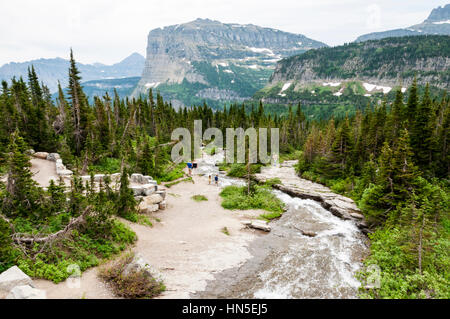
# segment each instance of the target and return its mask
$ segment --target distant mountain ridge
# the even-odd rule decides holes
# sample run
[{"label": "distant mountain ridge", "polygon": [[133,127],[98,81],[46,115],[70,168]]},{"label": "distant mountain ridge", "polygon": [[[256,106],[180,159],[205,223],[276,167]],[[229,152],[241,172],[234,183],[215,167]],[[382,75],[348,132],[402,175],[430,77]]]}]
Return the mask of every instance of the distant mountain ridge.
[{"label": "distant mountain ridge", "polygon": [[401,84],[410,85],[415,75],[419,84],[427,83],[445,89],[450,89],[450,36],[438,35],[423,35],[415,37],[409,37],[389,38],[349,44],[334,47],[311,50],[303,54],[284,59],[279,62],[270,80],[270,84],[288,81],[295,81],[299,83],[321,82],[353,80],[371,81],[377,83],[391,86]]},{"label": "distant mountain ridge", "polygon": [[[52,93],[56,92],[58,79],[63,87],[67,86],[67,80],[69,65],[69,61],[61,58],[53,58],[51,59],[40,59],[24,62],[11,62],[0,67],[0,80],[10,81],[14,77],[18,78],[23,77],[26,81],[28,74],[28,68],[33,64],[40,81],[47,85]],[[89,64],[76,63],[81,73],[83,82],[92,80],[111,79],[124,78],[140,76],[144,67],[145,59],[143,56],[135,52],[121,61],[112,65],[107,65],[99,63]]]},{"label": "distant mountain ridge", "polygon": [[450,35],[450,4],[446,4],[448,5],[438,7],[433,9],[427,19],[421,23],[409,27],[379,32],[375,32],[359,36],[354,42],[361,42],[363,41],[380,39],[390,37],[394,37],[409,36],[429,34],[438,35]]},{"label": "distant mountain ridge", "polygon": [[310,49],[326,46],[324,43],[310,39],[305,36],[253,25],[227,24],[207,19],[198,19],[192,22],[151,30],[148,36],[147,55],[144,71],[134,95],[146,93],[149,88],[157,88],[163,96],[181,105],[188,105],[206,100],[220,102],[228,100],[239,101],[250,98],[255,91],[264,86],[273,70],[276,61],[284,57],[304,52]]}]

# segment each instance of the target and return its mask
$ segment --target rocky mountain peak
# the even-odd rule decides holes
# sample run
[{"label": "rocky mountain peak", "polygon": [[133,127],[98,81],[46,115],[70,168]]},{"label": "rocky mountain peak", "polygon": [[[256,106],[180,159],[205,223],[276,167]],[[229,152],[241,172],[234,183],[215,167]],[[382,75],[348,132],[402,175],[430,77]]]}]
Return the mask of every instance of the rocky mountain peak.
[{"label": "rocky mountain peak", "polygon": [[424,22],[425,23],[441,22],[450,20],[450,4],[446,4],[446,5],[441,7],[441,6],[438,7],[433,9],[428,17]]}]

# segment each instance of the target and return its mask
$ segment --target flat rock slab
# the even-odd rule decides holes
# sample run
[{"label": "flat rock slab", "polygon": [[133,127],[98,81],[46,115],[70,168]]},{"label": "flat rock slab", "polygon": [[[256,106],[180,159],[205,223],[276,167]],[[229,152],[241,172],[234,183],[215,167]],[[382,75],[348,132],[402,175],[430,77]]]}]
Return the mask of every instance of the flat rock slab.
[{"label": "flat rock slab", "polygon": [[21,285],[13,288],[10,292],[6,297],[6,299],[47,299],[46,292],[43,290],[38,289],[34,288],[29,285]]},{"label": "flat rock slab", "polygon": [[279,167],[269,166],[261,168],[261,173],[253,175],[255,179],[260,182],[264,182],[269,179],[276,178],[280,179],[281,183],[272,186],[292,196],[307,199],[311,199],[320,203],[324,208],[328,210],[334,215],[340,218],[350,220],[354,220],[358,222],[358,226],[362,229],[365,228],[364,217],[353,200],[344,196],[335,193],[326,186],[309,181],[299,177],[295,171],[293,166],[297,163],[294,161],[286,161]]},{"label": "flat rock slab", "polygon": [[28,285],[32,286],[33,284],[32,279],[16,266],[14,266],[0,274],[0,294],[2,294],[10,292],[12,288],[22,285]]},{"label": "flat rock slab", "polygon": [[261,230],[266,232],[270,232],[271,230],[271,228],[266,221],[260,220],[250,220],[242,222],[244,225],[251,228]]},{"label": "flat rock slab", "polygon": [[40,159],[44,159],[46,160],[49,154],[50,153],[44,152],[35,152],[34,154],[33,152],[33,157],[39,158]]}]

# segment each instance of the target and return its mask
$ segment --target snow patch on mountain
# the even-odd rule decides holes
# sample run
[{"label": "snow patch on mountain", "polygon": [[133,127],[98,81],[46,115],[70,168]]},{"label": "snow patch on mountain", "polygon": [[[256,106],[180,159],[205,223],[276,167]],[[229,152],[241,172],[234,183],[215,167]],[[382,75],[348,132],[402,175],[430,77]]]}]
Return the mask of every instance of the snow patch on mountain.
[{"label": "snow patch on mountain", "polygon": [[335,87],[340,85],[342,83],[340,82],[325,82],[324,81],[323,86],[330,86]]},{"label": "snow patch on mountain", "polygon": [[370,92],[374,90],[382,90],[384,94],[386,94],[391,91],[392,88],[391,87],[375,85],[376,84],[371,84],[364,82],[363,85],[366,90]]}]

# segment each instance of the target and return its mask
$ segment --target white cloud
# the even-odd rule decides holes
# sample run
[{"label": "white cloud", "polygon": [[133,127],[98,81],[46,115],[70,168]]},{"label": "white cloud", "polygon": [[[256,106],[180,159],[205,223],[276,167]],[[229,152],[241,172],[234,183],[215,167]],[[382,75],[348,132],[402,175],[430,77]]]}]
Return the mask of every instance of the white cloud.
[{"label": "white cloud", "polygon": [[[423,21],[434,6],[444,5],[446,1],[438,0],[421,1],[417,0],[402,0],[396,1],[380,0],[368,2],[363,0],[312,0],[308,1],[290,0],[187,0],[168,0],[148,1],[130,0],[126,1],[116,0],[39,0],[0,1],[0,65],[12,61],[24,61],[37,58],[68,57],[70,46],[74,49],[76,59],[85,63],[99,62],[111,64],[117,62],[133,52],[138,52],[145,55],[147,36],[150,29],[191,21],[197,18],[208,18],[230,23],[252,24],[275,28],[294,33],[302,33],[311,38],[335,45],[353,41],[357,36],[364,33],[408,26]],[[374,4],[379,10],[379,23],[367,28],[368,11],[367,7]]]}]

